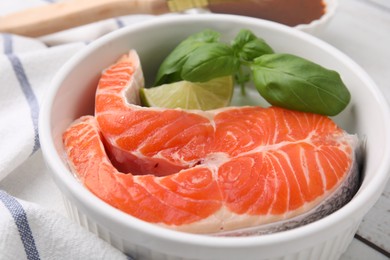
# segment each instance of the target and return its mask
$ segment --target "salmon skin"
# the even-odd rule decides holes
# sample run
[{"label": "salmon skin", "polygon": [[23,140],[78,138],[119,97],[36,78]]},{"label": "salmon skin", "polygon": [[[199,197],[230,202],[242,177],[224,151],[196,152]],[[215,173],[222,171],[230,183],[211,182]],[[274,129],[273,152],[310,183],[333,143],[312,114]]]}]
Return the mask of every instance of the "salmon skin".
[{"label": "salmon skin", "polygon": [[138,93],[144,82],[140,61],[136,52],[132,50],[103,72],[96,91],[95,116],[84,116],[72,123],[63,135],[63,142],[70,168],[77,178],[95,195],[112,206],[139,219],[173,229],[193,233],[233,235],[248,235],[270,233],[288,229],[312,222],[329,214],[341,207],[351,199],[358,188],[359,182],[355,149],[358,145],[358,138],[341,129],[328,117],[316,114],[300,112],[274,107],[265,108],[253,106],[225,108],[207,111],[140,107]]}]

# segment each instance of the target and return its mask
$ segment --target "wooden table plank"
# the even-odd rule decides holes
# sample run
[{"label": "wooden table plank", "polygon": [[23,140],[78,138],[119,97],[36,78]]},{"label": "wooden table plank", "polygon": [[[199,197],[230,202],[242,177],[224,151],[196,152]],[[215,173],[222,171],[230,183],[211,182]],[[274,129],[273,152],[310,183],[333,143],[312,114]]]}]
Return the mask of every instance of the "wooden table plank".
[{"label": "wooden table plank", "polygon": [[348,248],[346,252],[344,253],[340,259],[341,260],[386,260],[389,258],[388,257],[372,248],[368,246],[360,241],[356,239],[354,239],[351,244]]},{"label": "wooden table plank", "polygon": [[357,234],[363,238],[373,243],[382,249],[390,254],[390,185],[387,185],[386,189],[378,201],[365,217],[358,230]]}]

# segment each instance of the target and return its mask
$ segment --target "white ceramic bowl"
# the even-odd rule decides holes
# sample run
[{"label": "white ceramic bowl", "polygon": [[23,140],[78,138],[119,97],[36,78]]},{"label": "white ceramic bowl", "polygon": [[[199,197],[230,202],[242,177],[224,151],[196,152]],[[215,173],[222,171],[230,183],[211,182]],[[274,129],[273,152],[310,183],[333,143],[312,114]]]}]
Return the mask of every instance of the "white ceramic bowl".
[{"label": "white ceramic bowl", "polygon": [[[305,24],[299,24],[295,26],[293,26],[297,29],[313,35],[317,35],[321,33],[323,31],[334,16],[338,7],[339,3],[339,0],[322,0],[325,5],[325,11],[323,15],[319,18],[309,23]],[[207,8],[200,8],[196,9],[192,9],[187,11],[186,13],[192,14],[196,14],[211,13]]]},{"label": "white ceramic bowl", "polygon": [[[92,43],[72,58],[58,73],[48,91],[40,116],[40,137],[43,154],[52,173],[54,180],[64,195],[69,215],[77,222],[121,250],[137,259],[327,259],[337,259],[345,250],[351,241],[363,217],[379,197],[389,177],[390,161],[390,116],[386,102],[369,76],[356,64],[342,53],[320,40],[300,31],[275,23],[252,18],[226,15],[206,15],[165,16],[116,31]],[[340,210],[316,222],[291,230],[268,235],[249,237],[214,237],[190,234],[169,230],[144,222],[117,210],[100,200],[86,189],[73,177],[66,164],[61,138],[63,131],[75,119],[82,115],[93,113],[94,92],[101,71],[130,49],[135,48],[140,55],[146,79],[151,80],[159,64],[170,49],[187,36],[206,28],[210,28],[220,31],[225,39],[231,39],[241,28],[247,28],[263,38],[278,52],[287,52],[302,56],[329,68],[337,70],[350,90],[352,97],[350,106],[334,119],[344,128],[351,133],[357,133],[366,140],[363,175],[364,179],[356,196]]]}]

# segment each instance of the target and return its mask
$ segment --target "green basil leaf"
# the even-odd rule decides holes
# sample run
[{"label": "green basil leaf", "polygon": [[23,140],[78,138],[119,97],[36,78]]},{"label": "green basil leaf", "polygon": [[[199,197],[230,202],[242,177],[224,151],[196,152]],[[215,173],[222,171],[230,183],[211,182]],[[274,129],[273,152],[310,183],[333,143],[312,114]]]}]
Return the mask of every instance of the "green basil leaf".
[{"label": "green basil leaf", "polygon": [[181,70],[189,55],[196,49],[200,46],[205,44],[219,41],[220,34],[217,32],[208,29],[192,35],[187,38],[180,43],[165,59],[160,66],[158,71],[156,77],[154,85],[156,86],[168,83],[170,83],[182,80],[181,75]]},{"label": "green basil leaf", "polygon": [[250,31],[244,29],[240,31],[232,42],[232,48],[236,51],[238,58],[239,56],[242,60],[250,62],[261,55],[274,53],[273,49],[261,38],[258,37]]},{"label": "green basil leaf", "polygon": [[232,75],[236,72],[240,65],[239,60],[235,57],[233,49],[229,46],[223,43],[217,42],[209,43],[205,45],[200,46],[191,53],[186,61],[183,66],[181,75],[184,80],[196,82],[203,82],[211,80],[211,79],[223,76]]},{"label": "green basil leaf", "polygon": [[329,70],[317,64],[302,58],[289,54],[268,54],[255,59],[252,67],[254,83],[259,92],[270,104],[290,109],[321,114],[332,116],[337,114],[343,110],[348,104],[350,100],[350,94],[343,82],[339,74],[333,70]]}]

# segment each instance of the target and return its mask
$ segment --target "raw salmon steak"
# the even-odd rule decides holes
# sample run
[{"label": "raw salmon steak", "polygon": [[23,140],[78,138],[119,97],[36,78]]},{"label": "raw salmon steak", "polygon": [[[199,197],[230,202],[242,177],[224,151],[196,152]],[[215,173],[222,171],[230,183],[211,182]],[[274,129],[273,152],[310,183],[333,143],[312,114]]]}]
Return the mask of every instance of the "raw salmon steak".
[{"label": "raw salmon steak", "polygon": [[347,133],[326,116],[283,109],[276,107],[265,108],[253,106],[233,107],[207,111],[140,107],[139,88],[144,86],[141,64],[136,52],[132,50],[103,72],[96,91],[95,116],[84,116],[74,122],[63,135],[64,145],[71,170],[90,191],[108,204],[137,218],[173,229],[195,233],[218,233],[246,235],[274,232],[291,228],[308,223],[332,213],[351,199],[358,186],[358,176],[355,151],[358,137]]}]

